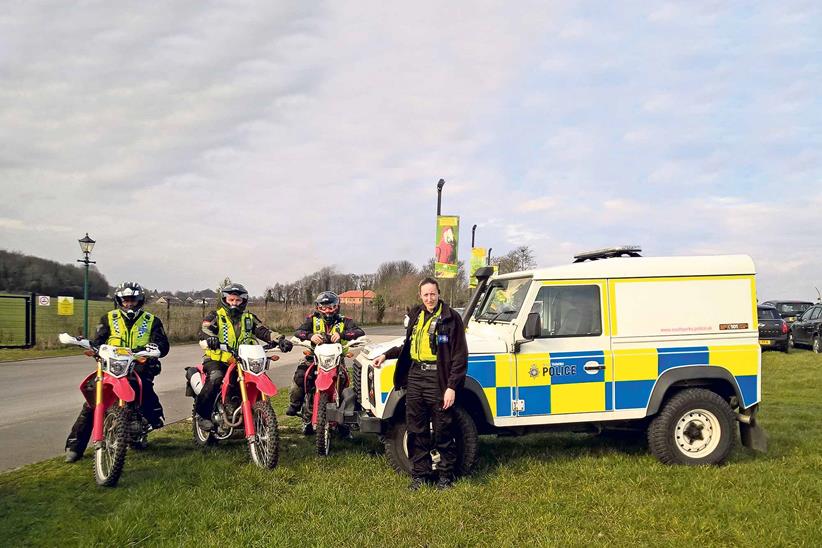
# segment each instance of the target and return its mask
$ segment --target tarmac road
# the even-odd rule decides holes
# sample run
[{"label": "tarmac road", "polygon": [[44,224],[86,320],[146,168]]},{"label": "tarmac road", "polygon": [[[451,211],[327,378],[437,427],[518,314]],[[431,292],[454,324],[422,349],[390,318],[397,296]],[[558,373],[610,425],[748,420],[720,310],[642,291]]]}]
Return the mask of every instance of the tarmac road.
[{"label": "tarmac road", "polygon": [[[83,399],[79,386],[83,379],[94,370],[94,361],[81,354],[78,346],[78,356],[40,359],[0,363],[0,472],[63,454],[67,435],[82,405]],[[162,359],[162,373],[155,378],[155,388],[163,405],[166,424],[188,418],[191,414],[192,399],[185,396],[185,384],[184,369],[202,361],[202,351],[197,344],[173,345],[168,355]],[[292,352],[285,354],[275,353],[281,357],[269,369],[268,375],[281,391],[288,389],[293,372],[302,354],[296,346]],[[383,326],[366,328],[370,342],[383,342],[404,334],[402,326]],[[278,414],[284,413],[283,409],[277,409]]]}]

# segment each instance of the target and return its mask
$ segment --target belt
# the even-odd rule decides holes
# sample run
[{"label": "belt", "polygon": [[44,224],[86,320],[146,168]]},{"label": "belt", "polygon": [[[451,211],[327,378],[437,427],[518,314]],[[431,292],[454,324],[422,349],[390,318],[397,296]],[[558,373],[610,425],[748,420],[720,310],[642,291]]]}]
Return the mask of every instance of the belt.
[{"label": "belt", "polygon": [[413,361],[413,364],[419,366],[419,369],[423,371],[437,371],[437,362],[425,362]]}]

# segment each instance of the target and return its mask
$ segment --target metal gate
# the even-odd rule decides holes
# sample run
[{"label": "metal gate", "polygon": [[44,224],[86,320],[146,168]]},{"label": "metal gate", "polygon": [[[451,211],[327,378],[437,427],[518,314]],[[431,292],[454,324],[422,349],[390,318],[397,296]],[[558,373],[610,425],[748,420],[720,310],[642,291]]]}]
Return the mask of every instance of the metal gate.
[{"label": "metal gate", "polygon": [[36,337],[35,318],[36,305],[34,293],[22,294],[12,294],[0,293],[0,348],[28,348],[34,346]]}]

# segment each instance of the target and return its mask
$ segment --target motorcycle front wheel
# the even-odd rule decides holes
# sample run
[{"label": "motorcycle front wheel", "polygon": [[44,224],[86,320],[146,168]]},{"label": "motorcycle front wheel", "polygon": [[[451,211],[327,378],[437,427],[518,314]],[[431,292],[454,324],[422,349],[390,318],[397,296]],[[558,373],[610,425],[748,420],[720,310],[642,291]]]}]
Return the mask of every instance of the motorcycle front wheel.
[{"label": "motorcycle front wheel", "polygon": [[103,441],[95,444],[94,461],[93,465],[95,480],[99,486],[112,487],[116,486],[123,469],[126,455],[129,437],[128,430],[128,409],[114,404],[104,414],[103,433]]},{"label": "motorcycle front wheel", "polygon": [[248,441],[251,459],[256,465],[262,468],[272,469],[277,466],[279,455],[279,434],[276,413],[268,402],[258,400],[252,408],[252,413],[255,430],[255,436]]},{"label": "motorcycle front wheel", "polygon": [[320,456],[326,456],[330,453],[331,435],[331,427],[327,417],[327,405],[329,402],[329,394],[324,392],[320,394],[319,399],[317,412],[316,441],[317,454]]}]

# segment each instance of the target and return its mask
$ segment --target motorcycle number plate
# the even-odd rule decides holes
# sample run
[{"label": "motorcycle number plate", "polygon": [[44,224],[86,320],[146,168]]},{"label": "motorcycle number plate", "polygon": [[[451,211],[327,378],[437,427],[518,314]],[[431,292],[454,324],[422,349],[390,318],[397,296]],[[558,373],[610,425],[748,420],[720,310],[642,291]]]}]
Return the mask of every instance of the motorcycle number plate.
[{"label": "motorcycle number plate", "polygon": [[122,356],[126,356],[130,354],[130,350],[126,348],[117,348],[115,352],[117,356],[118,355]]}]

